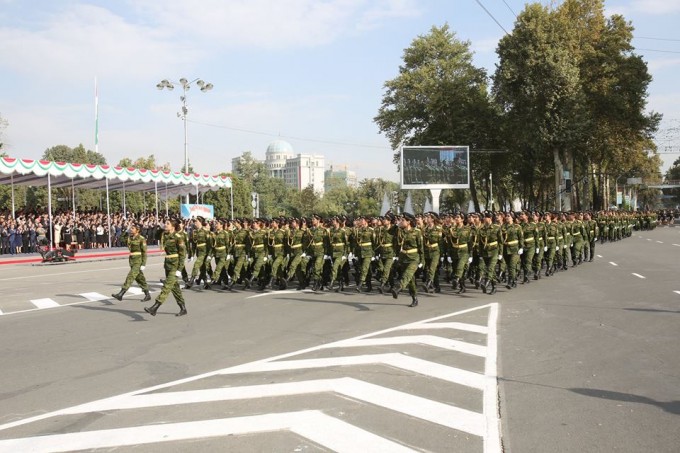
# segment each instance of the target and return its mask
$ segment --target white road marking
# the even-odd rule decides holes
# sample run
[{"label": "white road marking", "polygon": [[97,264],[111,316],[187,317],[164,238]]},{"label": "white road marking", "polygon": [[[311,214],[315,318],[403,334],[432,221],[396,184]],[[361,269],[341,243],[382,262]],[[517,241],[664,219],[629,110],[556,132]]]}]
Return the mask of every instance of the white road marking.
[{"label": "white road marking", "polygon": [[[305,289],[307,290],[296,291],[298,290],[283,290],[267,292],[262,293],[247,297],[245,298],[247,299],[258,298],[273,295],[290,294],[309,293],[313,293],[315,292],[310,289]],[[327,294],[329,293],[324,293]]]},{"label": "white road marking", "polygon": [[641,275],[636,273],[633,273],[631,274],[641,279],[645,279],[647,278]]},{"label": "white road marking", "polygon": [[88,293],[84,293],[78,294],[81,296],[85,298],[89,301],[103,301],[112,299],[112,297],[110,296],[106,296],[96,292],[92,292]]},{"label": "white road marking", "polygon": [[[213,400],[217,397],[239,399],[297,392],[333,392],[458,430],[483,437],[485,453],[501,453],[497,374],[497,336],[498,304],[492,303],[363,335],[350,339],[313,347],[144,389],[0,425],[0,431],[62,415],[104,411],[108,408],[146,407],[146,405],[180,404]],[[479,389],[483,387],[483,414],[347,377],[303,382],[289,382],[241,387],[224,387],[196,391],[162,392],[157,391],[222,374],[234,374],[247,369],[287,368],[292,369],[307,366],[321,366],[324,360],[335,360],[339,363],[381,361],[406,370],[411,368],[416,372]],[[296,417],[289,414],[267,414],[259,416],[128,428],[112,430],[41,436],[0,441],[0,451],[25,451],[29,445],[32,451],[42,451],[38,446],[55,452],[55,445],[64,450],[81,450],[178,440],[186,438],[206,438],[230,433],[222,424],[218,429],[211,423],[235,423],[247,419],[241,426],[245,429],[234,434],[278,430],[287,428],[269,429],[263,420],[280,415],[290,425]],[[407,344],[409,337],[411,344],[430,345],[485,357],[485,372],[481,383],[479,374],[434,363],[396,353],[333,358],[284,361],[284,359],[330,348],[369,346],[379,344]],[[357,451],[357,443],[366,442],[359,451],[393,451],[387,440],[369,433],[366,441],[362,436],[364,431],[350,425],[352,432],[343,431],[332,425],[333,417],[329,421],[306,418],[299,426],[291,430],[335,451]],[[436,322],[441,320],[487,308],[489,312],[487,326],[487,346],[481,346],[445,338],[426,335],[406,337],[374,338],[392,332],[431,328],[427,324],[442,328],[456,329],[465,323]],[[87,439],[86,443],[72,443],[83,439]],[[307,414],[318,411],[302,411]]]},{"label": "white road marking", "polygon": [[0,452],[12,452],[22,451],[45,452],[87,450],[187,440],[288,430],[309,439],[331,451],[346,452],[366,451],[409,452],[414,450],[366,431],[319,411],[305,411],[208,420],[193,422],[173,423],[66,434],[61,434],[0,441]]},{"label": "white road marking", "polygon": [[599,258],[603,258],[603,256],[598,254],[597,257]]},{"label": "white road marking", "polygon": [[[107,271],[114,270],[129,269],[129,266],[122,267],[114,267],[99,269],[92,269],[77,271],[68,272],[52,273],[48,273],[46,272],[41,274],[41,277],[46,277],[68,275],[86,273]],[[0,281],[8,281],[26,279],[33,279],[37,278],[33,275],[29,276],[25,276],[11,277],[5,278],[1,278]],[[153,266],[160,266],[164,263],[159,263],[155,264],[147,264],[147,268]]]},{"label": "white road marking", "polygon": [[655,241],[660,244],[664,244],[663,243],[662,241],[657,241],[659,240]]},{"label": "white road marking", "polygon": [[0,308],[0,315],[3,315],[4,314]]},{"label": "white road marking", "polygon": [[57,307],[61,305],[59,304],[53,300],[48,298],[42,298],[44,299],[39,299],[31,300],[29,301],[33,304],[39,309],[43,309]]},{"label": "white road marking", "polygon": [[651,238],[647,238],[648,241],[651,241]]},{"label": "white road marking", "polygon": [[610,264],[614,266],[618,266],[619,265],[613,262],[609,262]]},{"label": "white road marking", "polygon": [[143,290],[141,288],[137,287],[131,287],[127,290],[127,294],[133,295],[137,296],[143,294]]},{"label": "white road marking", "polygon": [[484,334],[488,334],[489,329],[485,326],[474,325],[472,324],[453,322],[448,323],[430,323],[419,325],[421,326],[411,327],[414,329],[453,329],[466,331],[479,333]]},{"label": "white road marking", "polygon": [[680,247],[680,244],[671,244],[674,246]]},{"label": "white road marking", "polygon": [[680,295],[680,291],[674,291],[674,293],[678,294],[679,295]]}]

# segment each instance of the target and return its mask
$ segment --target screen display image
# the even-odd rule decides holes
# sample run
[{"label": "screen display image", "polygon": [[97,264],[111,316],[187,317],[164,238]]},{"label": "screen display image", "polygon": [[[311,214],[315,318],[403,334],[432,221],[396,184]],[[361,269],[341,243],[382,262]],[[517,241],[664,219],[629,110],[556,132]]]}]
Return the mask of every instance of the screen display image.
[{"label": "screen display image", "polygon": [[401,188],[406,189],[469,189],[469,146],[404,146],[401,152]]}]

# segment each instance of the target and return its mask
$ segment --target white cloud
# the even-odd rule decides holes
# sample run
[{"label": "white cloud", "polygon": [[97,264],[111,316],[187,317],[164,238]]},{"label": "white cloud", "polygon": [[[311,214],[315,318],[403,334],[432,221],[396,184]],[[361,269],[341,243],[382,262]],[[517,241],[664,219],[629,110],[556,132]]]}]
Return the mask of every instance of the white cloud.
[{"label": "white cloud", "polygon": [[651,73],[658,71],[663,70],[670,67],[675,67],[680,65],[680,58],[663,58],[659,59],[652,59],[648,60],[647,65]]},{"label": "white cloud", "polygon": [[606,8],[608,15],[619,14],[626,16],[632,13],[640,13],[648,15],[660,15],[671,14],[680,12],[680,0],[632,0],[627,5],[615,6]]}]

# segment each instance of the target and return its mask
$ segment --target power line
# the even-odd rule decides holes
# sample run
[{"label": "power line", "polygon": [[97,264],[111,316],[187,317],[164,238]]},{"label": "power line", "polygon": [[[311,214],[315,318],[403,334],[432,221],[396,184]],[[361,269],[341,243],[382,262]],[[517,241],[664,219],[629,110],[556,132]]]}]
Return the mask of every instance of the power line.
[{"label": "power line", "polygon": [[650,37],[646,37],[636,36],[633,38],[638,39],[654,40],[661,41],[680,42],[680,39],[664,38]]},{"label": "power line", "polygon": [[503,2],[513,15],[517,18],[517,14],[514,11],[509,5],[506,1],[507,0],[503,0]]},{"label": "power line", "polygon": [[680,54],[680,51],[663,50],[655,49],[636,48],[635,50],[646,51],[651,52],[670,53],[676,54]]},{"label": "power line", "polygon": [[258,135],[275,137],[301,141],[337,145],[366,148],[386,150],[391,149],[384,146],[363,144],[357,143],[335,141],[326,139],[316,139],[301,137],[285,135],[245,129],[231,127],[215,124],[196,121],[188,119],[189,122],[206,126],[211,127]]},{"label": "power line", "polygon": [[487,9],[481,2],[480,0],[476,0],[476,1],[479,5],[496,23],[506,34],[510,34],[508,32],[500,23]]}]

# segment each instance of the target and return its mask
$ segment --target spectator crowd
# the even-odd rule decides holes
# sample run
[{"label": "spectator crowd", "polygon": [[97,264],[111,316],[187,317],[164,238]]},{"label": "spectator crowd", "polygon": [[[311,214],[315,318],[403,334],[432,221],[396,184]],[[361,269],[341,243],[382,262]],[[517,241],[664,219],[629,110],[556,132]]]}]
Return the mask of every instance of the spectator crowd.
[{"label": "spectator crowd", "polygon": [[2,211],[0,215],[0,255],[15,255],[37,253],[40,244],[72,250],[108,248],[110,237],[112,247],[124,247],[124,233],[133,222],[142,225],[141,234],[146,238],[149,245],[157,245],[162,218],[157,219],[155,213],[139,215],[119,212],[111,215],[110,228],[106,212],[97,211],[59,211],[52,215],[52,227],[50,231],[48,214],[44,212],[17,212],[14,218],[10,212]]}]

